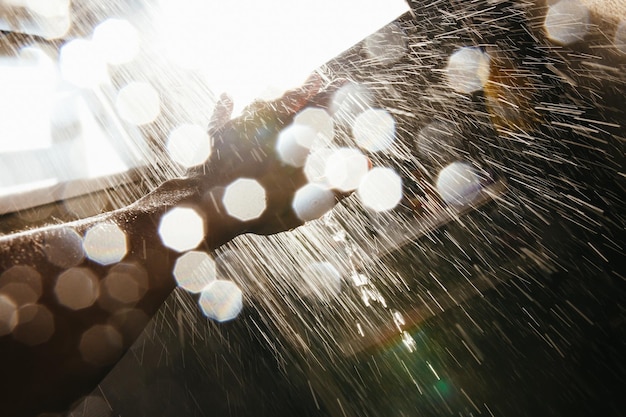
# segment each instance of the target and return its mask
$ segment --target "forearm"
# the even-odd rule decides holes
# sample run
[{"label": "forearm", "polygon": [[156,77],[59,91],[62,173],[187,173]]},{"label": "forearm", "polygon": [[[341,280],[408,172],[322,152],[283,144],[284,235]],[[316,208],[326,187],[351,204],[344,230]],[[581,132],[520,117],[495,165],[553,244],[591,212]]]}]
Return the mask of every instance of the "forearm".
[{"label": "forearm", "polygon": [[163,215],[176,208],[193,208],[203,220],[203,240],[199,250],[211,250],[237,235],[236,223],[229,219],[213,201],[212,194],[202,195],[194,181],[170,181],[130,207],[85,220],[36,230],[0,238],[0,366],[2,370],[0,401],[11,406],[10,415],[35,415],[42,411],[66,409],[72,401],[93,389],[114,363],[131,345],[176,285],[172,272],[179,252],[165,245],[160,232],[160,223]]}]

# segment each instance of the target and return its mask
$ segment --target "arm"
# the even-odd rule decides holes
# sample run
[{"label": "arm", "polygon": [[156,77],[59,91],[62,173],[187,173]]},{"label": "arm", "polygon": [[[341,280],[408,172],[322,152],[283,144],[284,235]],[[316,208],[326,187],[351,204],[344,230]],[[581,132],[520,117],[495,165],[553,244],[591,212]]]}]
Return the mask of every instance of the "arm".
[{"label": "arm", "polygon": [[[289,124],[296,112],[312,99],[319,89],[319,79],[314,79],[298,90],[294,90],[275,102],[258,104],[238,119],[229,120],[231,107],[225,99],[217,108],[215,121],[219,127],[212,130],[213,152],[208,162],[190,172],[187,178],[169,181],[131,206],[92,218],[0,238],[0,393],[0,400],[7,415],[16,416],[36,415],[40,412],[66,410],[71,403],[92,390],[133,342],[176,285],[172,272],[176,260],[184,251],[175,250],[164,243],[158,230],[164,215],[177,208],[192,209],[203,221],[203,239],[197,250],[211,251],[241,233],[271,234],[296,227],[302,223],[291,209],[292,194],[306,182],[302,170],[282,164],[275,155],[275,140],[280,130]],[[243,222],[228,216],[220,202],[224,187],[239,177],[254,178],[266,189],[268,207],[257,220]],[[181,223],[182,233],[197,233],[197,226],[189,230]]]}]

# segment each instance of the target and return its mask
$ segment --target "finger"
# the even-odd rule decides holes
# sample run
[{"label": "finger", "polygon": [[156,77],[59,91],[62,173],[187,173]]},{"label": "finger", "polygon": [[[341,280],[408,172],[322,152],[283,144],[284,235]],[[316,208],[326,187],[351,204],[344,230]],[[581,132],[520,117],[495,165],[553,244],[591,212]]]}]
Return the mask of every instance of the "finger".
[{"label": "finger", "polygon": [[212,115],[209,122],[208,128],[209,132],[216,130],[227,122],[231,118],[234,106],[232,98],[226,93],[222,93],[219,98],[216,104]]},{"label": "finger", "polygon": [[323,83],[322,77],[316,73],[312,73],[300,87],[287,91],[279,99],[268,101],[263,101],[257,100],[247,107],[244,112],[253,113],[258,113],[267,110],[282,114],[290,115],[295,113],[302,109],[309,101],[319,93],[322,87]]},{"label": "finger", "polygon": [[319,74],[314,72],[307,79],[301,87],[288,91],[280,98],[274,102],[274,105],[277,110],[288,114],[295,113],[302,109],[307,103],[321,91],[323,81],[322,78]]}]

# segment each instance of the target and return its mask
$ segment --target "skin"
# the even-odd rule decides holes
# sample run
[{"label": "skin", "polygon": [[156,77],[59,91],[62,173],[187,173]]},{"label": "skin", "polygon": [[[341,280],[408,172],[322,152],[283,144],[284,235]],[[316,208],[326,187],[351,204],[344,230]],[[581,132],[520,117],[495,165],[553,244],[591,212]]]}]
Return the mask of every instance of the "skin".
[{"label": "skin", "polygon": [[[212,117],[209,132],[213,142],[213,152],[206,164],[190,170],[187,177],[166,182],[150,194],[128,207],[81,221],[39,229],[0,238],[0,330],[0,351],[4,352],[0,360],[0,401],[7,416],[35,416],[42,412],[63,411],[82,396],[92,391],[139,335],[150,317],[154,314],[176,286],[172,272],[179,253],[165,246],[159,237],[158,228],[161,217],[174,207],[192,207],[205,221],[205,240],[196,250],[210,251],[243,233],[272,234],[292,229],[302,224],[290,207],[294,192],[307,182],[302,169],[282,164],[274,151],[277,134],[291,122],[299,110],[308,105],[322,106],[334,87],[321,91],[321,79],[313,75],[301,88],[288,92],[277,101],[254,103],[240,117],[231,120],[232,102],[226,95],[221,98]],[[98,224],[113,224],[123,231],[127,242],[127,253],[119,264],[102,265],[84,256],[80,244],[72,246],[71,241],[57,236],[84,236],[89,229]],[[227,214],[220,203],[225,186],[242,177],[256,179],[267,191],[267,208],[259,218],[248,222],[238,221]],[[61,277],[70,268],[83,268],[81,278],[99,289],[100,297],[92,302],[74,296],[75,309],[61,303],[68,294],[74,294],[80,289],[74,284],[63,286]],[[127,271],[137,284],[139,297],[130,302],[111,299],[107,275],[120,270]]]}]

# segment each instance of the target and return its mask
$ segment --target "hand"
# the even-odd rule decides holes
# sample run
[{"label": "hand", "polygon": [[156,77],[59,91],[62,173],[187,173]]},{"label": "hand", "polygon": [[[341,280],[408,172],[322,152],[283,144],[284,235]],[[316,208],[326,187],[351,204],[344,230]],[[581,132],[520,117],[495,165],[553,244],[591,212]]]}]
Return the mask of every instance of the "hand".
[{"label": "hand", "polygon": [[[250,232],[258,234],[271,234],[295,228],[304,222],[297,217],[292,207],[293,198],[296,191],[307,183],[303,168],[292,166],[281,161],[276,150],[277,139],[281,131],[292,122],[297,113],[309,105],[325,108],[328,104],[328,99],[338,84],[322,89],[322,79],[315,73],[299,88],[287,92],[277,100],[264,102],[256,102],[244,110],[242,115],[234,119],[230,119],[233,108],[232,100],[226,95],[222,95],[217,104],[209,126],[209,132],[212,142],[212,153],[207,163],[189,170],[189,178],[200,180],[200,183],[213,184],[217,181],[225,186],[240,178],[249,178],[257,181],[265,188],[267,201],[266,209],[259,218],[244,222],[233,219],[228,219],[240,233]],[[335,196],[338,201],[346,195],[336,192]]]}]

